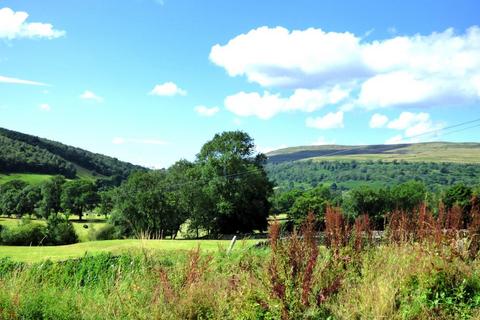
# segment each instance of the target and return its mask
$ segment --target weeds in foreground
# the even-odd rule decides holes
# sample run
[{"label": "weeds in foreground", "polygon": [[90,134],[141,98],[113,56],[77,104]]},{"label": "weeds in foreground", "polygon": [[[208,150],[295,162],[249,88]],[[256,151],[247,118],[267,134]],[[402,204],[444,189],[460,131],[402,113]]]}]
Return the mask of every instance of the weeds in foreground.
[{"label": "weeds in foreground", "polygon": [[154,252],[144,248],[139,252],[118,255],[102,254],[60,262],[45,262],[27,265],[0,258],[0,319],[471,319],[480,316],[480,260],[478,256],[478,239],[480,218],[478,209],[473,209],[467,220],[458,209],[446,210],[441,208],[436,216],[426,208],[422,207],[412,213],[396,212],[388,225],[384,242],[380,242],[372,230],[368,215],[359,217],[354,222],[346,220],[339,209],[330,208],[325,218],[325,245],[319,245],[322,239],[313,216],[309,215],[304,226],[286,238],[281,237],[279,223],[274,223],[270,230],[270,246],[266,248],[240,248],[227,255],[224,249],[214,253],[205,253],[199,248],[190,251]]}]

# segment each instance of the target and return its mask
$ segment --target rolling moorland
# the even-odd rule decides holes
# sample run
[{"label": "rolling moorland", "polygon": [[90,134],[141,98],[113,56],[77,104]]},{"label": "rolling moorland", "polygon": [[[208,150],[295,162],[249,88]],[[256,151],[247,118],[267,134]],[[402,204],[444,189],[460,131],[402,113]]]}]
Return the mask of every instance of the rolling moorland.
[{"label": "rolling moorland", "polygon": [[[164,170],[152,171],[120,162],[114,159],[39,138],[8,131],[4,147],[13,153],[2,153],[3,179],[0,183],[0,206],[5,214],[0,219],[0,283],[0,319],[359,319],[480,319],[480,213],[479,164],[470,160],[478,150],[477,144],[429,144],[390,146],[388,151],[376,146],[363,147],[363,153],[341,155],[338,151],[351,148],[335,146],[274,151],[265,166],[266,157],[255,155],[253,140],[246,133],[238,131],[218,134],[203,146],[193,163],[183,160]],[[269,240],[241,240],[230,250],[228,240],[217,240],[225,234],[264,231],[268,228]],[[442,160],[454,152],[458,154],[455,163]],[[280,222],[268,214],[287,217]],[[402,156],[423,159],[413,162]],[[441,145],[444,153],[434,151]],[[56,175],[66,173],[67,180]]]},{"label": "rolling moorland", "polygon": [[352,146],[327,145],[323,146],[307,146],[282,149],[268,153],[268,162],[266,169],[271,179],[284,190],[288,190],[296,188],[310,188],[322,184],[334,184],[343,191],[359,185],[369,185],[377,187],[391,186],[411,180],[423,181],[431,191],[440,190],[446,186],[462,183],[470,185],[477,184],[480,178],[480,143],[471,143],[430,142],[426,143],[390,145]]}]

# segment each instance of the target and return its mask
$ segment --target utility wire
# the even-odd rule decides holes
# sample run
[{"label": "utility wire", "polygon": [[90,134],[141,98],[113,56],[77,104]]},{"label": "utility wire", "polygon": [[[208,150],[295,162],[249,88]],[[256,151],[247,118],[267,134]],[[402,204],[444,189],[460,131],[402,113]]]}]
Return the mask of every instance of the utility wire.
[{"label": "utility wire", "polygon": [[[480,121],[480,117],[472,120],[467,121],[453,125],[444,127],[426,132],[409,137],[409,139],[414,139],[420,137],[430,135],[439,132],[459,127]],[[226,178],[230,178],[252,173],[261,172],[264,168],[252,168],[252,169],[244,171],[231,174],[225,174],[220,177]],[[333,152],[317,156],[315,157],[326,157],[359,149],[366,147],[363,145],[359,146],[355,146],[351,148],[347,149],[338,150]],[[439,134],[436,136],[442,136],[467,130],[475,128],[480,127],[480,124],[475,125],[448,132]],[[208,181],[195,180],[189,181],[171,185],[170,186],[171,191],[175,190],[171,187],[178,187],[194,183],[203,182],[207,183]],[[204,180],[208,180],[206,177]],[[308,188],[304,190],[309,190]],[[390,147],[387,148],[390,149]]]}]

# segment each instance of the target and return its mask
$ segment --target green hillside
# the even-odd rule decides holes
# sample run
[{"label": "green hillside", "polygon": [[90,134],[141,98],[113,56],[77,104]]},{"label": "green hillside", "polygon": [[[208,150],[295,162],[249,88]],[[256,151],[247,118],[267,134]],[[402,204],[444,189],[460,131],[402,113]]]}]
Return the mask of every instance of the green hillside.
[{"label": "green hillside", "polygon": [[18,132],[0,128],[0,183],[6,182],[13,179],[19,179],[33,183],[38,183],[50,177],[50,176],[59,174],[71,179],[76,178],[90,179],[103,178],[108,178],[121,181],[127,177],[133,170],[143,170],[144,168],[104,155],[90,152],[82,149],[70,146],[54,141]]},{"label": "green hillside", "polygon": [[431,189],[437,189],[457,183],[464,183],[468,185],[480,185],[480,143],[457,143],[435,142],[430,143],[390,145],[352,146],[312,146],[288,148],[274,151],[268,154],[268,163],[266,168],[270,178],[283,190],[295,188],[309,188],[321,184],[329,184],[342,189],[349,189],[359,185],[390,186],[411,180],[423,181]]},{"label": "green hillside", "polygon": [[279,163],[289,161],[294,161],[307,159],[314,160],[356,160],[360,161],[369,160],[398,161],[403,160],[407,161],[434,162],[475,163],[480,163],[480,143],[463,143],[441,142],[430,142],[426,143],[385,145],[347,146],[335,145],[309,146],[304,146],[294,147],[276,150],[267,154],[270,163]]}]

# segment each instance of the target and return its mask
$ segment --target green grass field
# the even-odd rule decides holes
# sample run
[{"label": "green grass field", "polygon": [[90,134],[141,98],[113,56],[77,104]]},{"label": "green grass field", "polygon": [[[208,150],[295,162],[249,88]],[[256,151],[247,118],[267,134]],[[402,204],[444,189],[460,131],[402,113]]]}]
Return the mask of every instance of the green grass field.
[{"label": "green grass field", "polygon": [[[230,243],[230,240],[150,240],[128,239],[126,240],[116,240],[94,241],[61,246],[40,246],[36,247],[14,246],[0,246],[0,258],[5,257],[9,257],[16,261],[29,262],[38,262],[46,259],[57,260],[63,260],[80,257],[86,254],[94,254],[104,252],[111,252],[115,254],[132,251],[137,252],[144,249],[163,250],[188,250],[197,248],[198,246],[205,251],[215,251],[221,248],[227,249]],[[235,249],[253,245],[259,240],[242,240],[237,243]]]},{"label": "green grass field", "polygon": [[[94,216],[88,216],[84,220],[86,221],[78,221],[78,217],[74,216],[70,216],[74,228],[79,238],[79,241],[82,242],[88,241],[88,236],[89,232],[93,227],[96,231],[101,228],[106,224],[106,220],[102,217]],[[5,217],[0,217],[0,224],[10,228],[16,227],[20,223],[20,219]],[[33,219],[32,223],[46,224],[45,220]],[[83,227],[86,225],[88,228]]]},{"label": "green grass field", "polygon": [[0,173],[0,184],[2,184],[8,182],[12,180],[21,180],[26,182],[30,184],[36,185],[48,180],[52,177],[52,175],[44,174],[22,173],[12,173],[10,174]]}]

